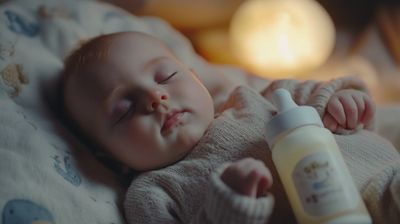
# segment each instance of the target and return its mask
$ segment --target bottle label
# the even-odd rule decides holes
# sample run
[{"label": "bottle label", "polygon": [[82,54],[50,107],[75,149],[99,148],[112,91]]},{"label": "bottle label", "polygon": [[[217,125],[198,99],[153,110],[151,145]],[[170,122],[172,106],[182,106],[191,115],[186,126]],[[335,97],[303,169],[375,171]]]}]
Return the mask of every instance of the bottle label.
[{"label": "bottle label", "polygon": [[308,156],[301,160],[296,166],[292,175],[295,186],[305,212],[312,216],[324,216],[355,208],[358,203],[358,193],[356,190],[350,177],[345,170],[342,169],[330,153],[326,152],[320,152]]}]

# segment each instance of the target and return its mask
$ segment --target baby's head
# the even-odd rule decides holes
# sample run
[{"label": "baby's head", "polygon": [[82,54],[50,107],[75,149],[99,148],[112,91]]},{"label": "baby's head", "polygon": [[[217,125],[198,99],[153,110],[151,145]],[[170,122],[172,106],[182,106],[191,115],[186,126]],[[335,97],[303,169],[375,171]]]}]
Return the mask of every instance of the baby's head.
[{"label": "baby's head", "polygon": [[109,154],[126,165],[137,170],[148,170],[162,167],[173,163],[183,158],[195,145],[203,135],[214,117],[213,100],[205,87],[190,69],[180,62],[164,44],[155,38],[148,35],[136,32],[124,32],[97,37],[86,43],[69,57],[66,62],[65,67],[63,88],[64,104],[67,114],[88,138],[93,141]]}]

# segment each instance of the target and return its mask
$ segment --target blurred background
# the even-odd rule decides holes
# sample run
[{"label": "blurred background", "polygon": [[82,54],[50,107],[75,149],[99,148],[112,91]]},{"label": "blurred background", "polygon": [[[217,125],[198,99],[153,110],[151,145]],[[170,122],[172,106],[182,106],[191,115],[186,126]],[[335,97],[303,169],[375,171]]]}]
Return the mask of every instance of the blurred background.
[{"label": "blurred background", "polygon": [[200,1],[196,0],[107,0],[128,10],[137,15],[148,15],[162,17],[189,39],[198,53],[212,63],[223,64],[230,64],[241,67],[256,75],[271,79],[287,78],[327,80],[338,76],[349,75],[357,75],[365,81],[371,90],[372,94],[379,104],[389,104],[400,103],[400,0],[204,0]]}]

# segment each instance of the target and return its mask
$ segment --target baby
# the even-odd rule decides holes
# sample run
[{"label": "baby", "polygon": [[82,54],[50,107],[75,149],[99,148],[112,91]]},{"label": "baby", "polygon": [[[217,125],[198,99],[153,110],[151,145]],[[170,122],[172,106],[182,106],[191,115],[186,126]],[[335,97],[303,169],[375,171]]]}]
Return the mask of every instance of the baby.
[{"label": "baby", "polygon": [[[154,37],[139,32],[125,32],[100,36],[91,40],[74,52],[66,61],[63,86],[63,97],[66,114],[91,142],[114,159],[137,171],[143,171],[133,182],[128,191],[125,206],[125,212],[129,223],[225,223],[267,223],[274,203],[273,196],[266,191],[271,188],[273,180],[268,161],[259,159],[268,157],[267,146],[262,142],[263,150],[256,150],[248,153],[246,148],[228,151],[236,147],[235,142],[242,144],[246,139],[235,138],[226,144],[225,150],[217,151],[218,145],[204,154],[204,148],[208,148],[208,142],[201,139],[220,133],[216,125],[243,120],[235,115],[234,110],[251,114],[259,108],[263,112],[253,115],[262,122],[261,128],[273,115],[275,108],[268,100],[273,89],[286,86],[284,80],[271,82],[261,94],[255,94],[251,88],[240,87],[235,90],[225,104],[216,106],[211,87],[203,85],[201,79],[189,68],[177,59],[165,45]],[[315,92],[332,91],[319,112],[326,127],[335,132],[341,130],[354,130],[360,125],[368,126],[371,122],[374,114],[374,105],[368,94],[357,89],[362,87],[352,84],[345,88],[323,89],[324,83],[309,82],[301,83],[292,80],[292,93],[297,102],[303,104],[308,102],[321,100]],[[190,160],[200,158],[201,166],[192,167]],[[254,97],[262,106],[253,105],[253,101],[246,100]],[[188,181],[178,182],[186,177],[193,183],[188,185]],[[245,126],[238,125],[237,131]],[[309,91],[300,91],[303,87]],[[220,153],[225,155],[212,157]],[[335,87],[338,82],[332,81]],[[222,87],[228,84],[221,82]]]}]

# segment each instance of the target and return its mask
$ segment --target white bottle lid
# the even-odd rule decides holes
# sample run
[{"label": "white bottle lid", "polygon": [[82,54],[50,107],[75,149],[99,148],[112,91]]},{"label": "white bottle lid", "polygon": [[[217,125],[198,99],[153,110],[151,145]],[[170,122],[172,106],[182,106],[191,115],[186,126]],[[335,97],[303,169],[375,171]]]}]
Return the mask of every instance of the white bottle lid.
[{"label": "white bottle lid", "polygon": [[323,127],[322,122],[316,109],[310,106],[298,106],[293,100],[290,94],[287,90],[281,88],[274,91],[273,96],[273,104],[278,108],[278,113],[267,123],[266,128],[266,140],[270,148],[271,149],[277,139],[280,135],[292,130],[301,126],[310,125],[317,125]]}]

